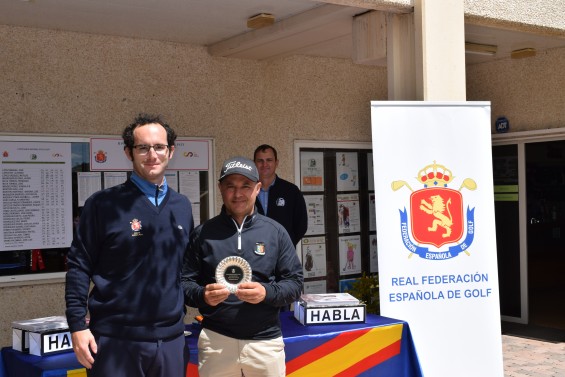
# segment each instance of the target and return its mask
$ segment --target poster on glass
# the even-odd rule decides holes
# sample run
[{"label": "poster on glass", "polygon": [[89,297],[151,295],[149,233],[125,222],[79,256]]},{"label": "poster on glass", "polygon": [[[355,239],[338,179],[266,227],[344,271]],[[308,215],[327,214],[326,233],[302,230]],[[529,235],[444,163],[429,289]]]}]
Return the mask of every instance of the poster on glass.
[{"label": "poster on glass", "polygon": [[362,272],[361,265],[361,244],[359,235],[354,235],[348,236],[339,237],[339,251],[340,271],[340,275],[346,275],[359,274]]},{"label": "poster on glass", "polygon": [[326,275],[326,249],[325,236],[319,237],[307,237],[302,239],[302,252],[303,270],[304,278],[308,278],[321,277]]},{"label": "poster on glass", "polygon": [[336,166],[337,188],[338,191],[354,191],[359,190],[358,161],[356,152],[336,152]]},{"label": "poster on glass", "polygon": [[324,181],[323,179],[324,175],[323,152],[311,152],[305,151],[300,153],[301,191],[324,191]]},{"label": "poster on glass", "polygon": [[337,205],[338,227],[339,233],[354,233],[360,231],[360,222],[359,199],[359,195],[355,193],[356,194],[341,194],[337,195]]}]

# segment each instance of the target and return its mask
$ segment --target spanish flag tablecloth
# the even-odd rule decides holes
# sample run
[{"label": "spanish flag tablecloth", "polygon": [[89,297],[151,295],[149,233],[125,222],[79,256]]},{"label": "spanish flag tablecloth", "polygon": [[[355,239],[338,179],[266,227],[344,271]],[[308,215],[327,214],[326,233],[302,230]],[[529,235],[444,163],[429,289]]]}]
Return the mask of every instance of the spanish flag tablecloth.
[{"label": "spanish flag tablecloth", "polygon": [[72,350],[58,354],[46,356],[40,356],[32,355],[13,350],[10,346],[2,349],[0,356],[1,360],[0,367],[4,364],[4,370],[0,370],[0,377],[86,377],[86,371],[77,360]]},{"label": "spanish flag tablecloth", "polygon": [[[367,315],[366,323],[358,324],[333,324],[304,326],[294,319],[292,312],[282,312],[281,321],[286,357],[287,377],[298,377],[358,376],[367,377],[422,377],[421,371],[408,324],[404,321],[373,315]],[[5,370],[0,369],[0,377],[25,377],[79,377],[86,376],[85,370],[78,362],[72,351],[43,357],[26,354],[7,348],[2,349],[1,355]],[[196,325],[188,325],[187,330],[193,333],[185,338],[189,351],[187,355],[187,377],[198,377],[197,366],[198,362],[197,341],[200,328]]]},{"label": "spanish flag tablecloth", "polygon": [[[408,324],[403,321],[375,315],[367,315],[366,323],[358,324],[337,324],[304,326],[294,319],[292,312],[282,312],[281,321],[285,346],[287,377],[308,377],[349,376],[376,377],[382,376],[391,377],[421,377],[422,375],[417,355],[414,346]],[[189,326],[188,330],[193,334],[187,338],[187,344],[190,350],[190,359],[187,368],[187,376],[197,376],[197,365],[198,361],[196,344],[199,331],[196,326]]]}]

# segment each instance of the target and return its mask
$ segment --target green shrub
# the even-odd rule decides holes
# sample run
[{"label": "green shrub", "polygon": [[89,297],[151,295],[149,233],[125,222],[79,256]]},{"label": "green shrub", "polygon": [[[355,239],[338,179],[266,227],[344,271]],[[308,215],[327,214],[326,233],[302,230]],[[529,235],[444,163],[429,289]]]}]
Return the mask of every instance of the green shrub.
[{"label": "green shrub", "polygon": [[364,303],[368,314],[380,314],[379,285],[378,274],[371,275],[367,275],[364,271],[362,277],[358,278],[356,282],[353,283],[352,288],[347,291],[350,294]]}]

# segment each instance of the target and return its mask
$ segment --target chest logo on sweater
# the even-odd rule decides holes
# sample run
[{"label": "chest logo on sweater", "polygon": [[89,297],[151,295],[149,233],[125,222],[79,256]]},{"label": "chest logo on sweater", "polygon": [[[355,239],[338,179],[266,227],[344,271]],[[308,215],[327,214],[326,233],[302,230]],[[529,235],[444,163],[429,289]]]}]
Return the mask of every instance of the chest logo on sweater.
[{"label": "chest logo on sweater", "polygon": [[142,236],[141,230],[142,228],[141,221],[135,218],[131,221],[130,222],[131,228],[133,232],[132,235],[133,237]]},{"label": "chest logo on sweater", "polygon": [[276,200],[276,205],[280,207],[286,206],[285,205],[285,199],[281,197]]},{"label": "chest logo on sweater", "polygon": [[255,254],[260,255],[265,255],[265,246],[264,242],[257,242],[255,246],[255,251],[254,249]]}]

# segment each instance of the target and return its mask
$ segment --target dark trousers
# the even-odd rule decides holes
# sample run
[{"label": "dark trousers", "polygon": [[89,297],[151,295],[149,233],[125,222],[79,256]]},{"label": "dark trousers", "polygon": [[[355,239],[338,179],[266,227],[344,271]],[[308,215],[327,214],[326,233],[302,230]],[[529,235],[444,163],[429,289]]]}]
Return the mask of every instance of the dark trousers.
[{"label": "dark trousers", "polygon": [[186,373],[185,368],[185,356],[189,352],[184,352],[185,344],[184,335],[165,341],[133,341],[101,336],[96,339],[98,349],[92,369],[87,371],[87,377],[184,377]]}]

